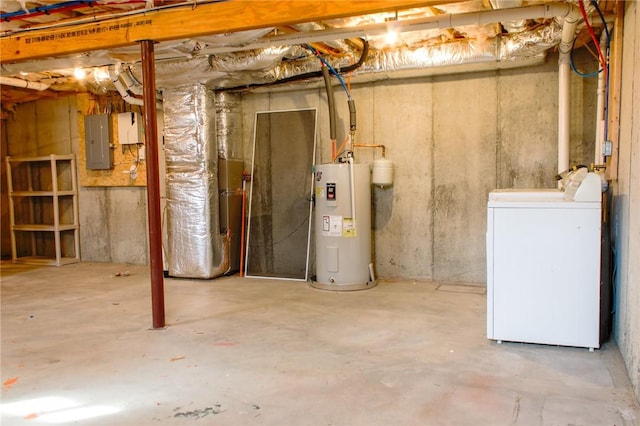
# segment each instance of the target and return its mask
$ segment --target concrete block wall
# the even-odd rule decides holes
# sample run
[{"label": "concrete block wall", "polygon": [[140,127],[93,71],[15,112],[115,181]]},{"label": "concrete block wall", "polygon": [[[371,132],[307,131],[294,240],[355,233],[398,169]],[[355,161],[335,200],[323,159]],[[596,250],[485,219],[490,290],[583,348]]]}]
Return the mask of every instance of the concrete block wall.
[{"label": "concrete block wall", "polygon": [[[375,188],[373,193],[374,253],[376,271],[379,277],[434,280],[484,284],[486,277],[485,254],[486,206],[488,192],[496,188],[552,188],[556,186],[557,157],[557,57],[551,57],[546,64],[531,68],[374,82],[353,86],[351,92],[357,106],[358,117],[357,143],[385,144],[388,157],[395,165],[393,187],[384,189]],[[246,94],[243,99],[245,153],[250,153],[255,111],[318,107],[318,163],[328,162],[330,158],[329,128],[325,89],[318,89]],[[572,81],[573,115],[582,118],[572,125],[571,164],[592,163],[595,123],[589,116],[594,110],[589,106],[596,93],[595,82],[575,77]],[[338,112],[338,144],[349,127],[345,92],[336,86],[336,101]],[[381,152],[365,148],[356,148],[357,162],[371,163]]]},{"label": "concrete block wall", "polygon": [[147,201],[146,188],[134,187],[81,187],[79,196],[80,214],[81,260],[88,261],[141,264],[148,264],[149,258],[147,223]]}]

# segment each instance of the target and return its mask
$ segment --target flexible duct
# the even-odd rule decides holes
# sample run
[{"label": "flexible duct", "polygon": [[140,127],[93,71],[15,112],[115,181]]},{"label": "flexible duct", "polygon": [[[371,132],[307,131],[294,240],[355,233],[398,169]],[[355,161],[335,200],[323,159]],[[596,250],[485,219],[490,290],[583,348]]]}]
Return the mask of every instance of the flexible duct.
[{"label": "flexible duct", "polygon": [[[549,47],[556,46],[560,40],[558,24],[541,25],[535,30],[509,34],[482,41],[471,40],[442,44],[435,46],[426,44],[429,28],[433,29],[527,19],[562,17],[575,13],[576,8],[566,3],[549,3],[542,5],[430,17],[400,21],[402,32],[411,32],[415,39],[426,37],[422,47],[404,48],[396,52],[380,51],[368,55],[368,60],[353,76],[352,82],[378,80],[382,78],[404,78],[410,70],[423,71],[424,75],[432,75],[441,72],[447,73],[464,72],[463,68],[454,69],[432,70],[433,66],[441,68],[483,63],[496,65],[492,69],[531,65],[533,57],[541,60]],[[368,34],[381,35],[387,28],[380,24],[371,24],[353,28],[339,28],[328,30],[303,32],[251,39],[263,35],[267,31],[240,33],[245,37],[242,44],[220,45],[225,36],[215,37],[215,44],[211,40],[214,36],[197,38],[209,44],[194,56],[183,56],[162,60],[156,54],[156,84],[158,88],[178,87],[188,81],[205,83],[216,89],[235,88],[242,86],[254,88],[260,85],[288,83],[301,80],[301,75],[308,79],[321,77],[317,61],[310,58],[304,59],[281,61],[292,54],[291,46],[312,42],[363,37]],[[79,61],[87,66],[108,61],[104,51],[99,51],[63,60],[50,60],[19,64],[2,64],[3,71],[16,73],[24,68],[31,72],[68,67]],[[350,66],[350,58],[345,57],[338,60],[332,59],[332,66],[344,68]],[[139,64],[131,66],[131,76],[140,82]],[[261,55],[259,49],[270,48],[269,54]],[[269,69],[261,69],[267,62],[268,57],[272,65]],[[492,68],[488,65],[482,67],[467,67],[473,70]],[[362,76],[371,73],[387,74],[383,76]],[[233,39],[235,33],[227,36]],[[134,85],[129,89],[136,91]],[[290,46],[285,48],[272,46]]]},{"label": "flexible duct", "polygon": [[[552,22],[531,31],[506,35],[482,42],[467,40],[459,42],[434,45],[425,45],[414,48],[404,48],[363,53],[358,61],[359,67],[351,66],[348,58],[333,59],[332,63],[341,73],[352,72],[352,82],[374,81],[381,79],[410,77],[411,71],[416,71],[416,76],[437,74],[437,68],[442,68],[443,72],[449,73],[462,72],[462,68],[454,69],[455,66],[477,64],[495,64],[494,68],[507,68],[519,66],[527,66],[542,62],[547,50],[560,42],[562,30],[559,24]],[[199,77],[218,90],[231,90],[254,89],[264,86],[270,86],[315,79],[322,76],[317,60],[306,60],[283,61],[273,68],[260,72],[232,71],[230,67],[226,73],[202,73]],[[245,52],[239,52],[234,55],[238,67],[244,60]],[[160,63],[158,72],[162,74],[164,65]],[[247,60],[252,61],[255,54],[251,53]],[[201,66],[194,62],[192,70]],[[215,63],[214,57],[209,62]],[[192,61],[203,61],[199,58]],[[470,67],[472,71],[478,68]]]},{"label": "flexible duct", "polygon": [[218,151],[216,142],[215,119],[215,100],[213,92],[201,85],[196,85],[169,90],[165,92],[164,108],[168,238],[167,260],[169,275],[177,277],[194,278],[213,278],[229,272],[229,235],[220,233],[218,165]]}]

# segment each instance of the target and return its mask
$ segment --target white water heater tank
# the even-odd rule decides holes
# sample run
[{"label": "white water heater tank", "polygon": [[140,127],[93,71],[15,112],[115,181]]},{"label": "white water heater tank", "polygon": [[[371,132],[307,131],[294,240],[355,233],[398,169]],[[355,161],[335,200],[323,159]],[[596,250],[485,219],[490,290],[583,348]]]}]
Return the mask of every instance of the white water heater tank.
[{"label": "white water heater tank", "polygon": [[363,164],[340,163],[319,165],[315,166],[315,215],[316,279],[311,282],[313,287],[330,290],[357,290],[375,287],[375,281],[371,260],[371,186],[369,165]]}]

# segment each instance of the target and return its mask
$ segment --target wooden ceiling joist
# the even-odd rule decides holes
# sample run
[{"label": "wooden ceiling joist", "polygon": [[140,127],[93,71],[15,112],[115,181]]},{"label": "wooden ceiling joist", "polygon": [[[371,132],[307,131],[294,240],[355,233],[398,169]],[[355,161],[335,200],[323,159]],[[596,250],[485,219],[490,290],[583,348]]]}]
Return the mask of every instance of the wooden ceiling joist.
[{"label": "wooden ceiling joist", "polygon": [[107,19],[99,22],[77,23],[66,27],[37,29],[0,38],[0,63],[9,63],[132,45],[142,40],[164,41],[268,27],[284,26],[299,23],[337,18],[442,4],[442,0],[365,0],[355,1],[333,0],[319,0],[299,1],[240,0],[203,4],[181,8],[150,11],[143,14]]}]

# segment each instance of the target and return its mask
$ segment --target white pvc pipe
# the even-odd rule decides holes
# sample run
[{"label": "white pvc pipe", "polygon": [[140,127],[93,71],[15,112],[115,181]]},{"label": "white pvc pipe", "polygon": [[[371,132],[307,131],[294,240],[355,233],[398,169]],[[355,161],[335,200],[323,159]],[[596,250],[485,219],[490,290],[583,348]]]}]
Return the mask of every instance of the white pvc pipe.
[{"label": "white pvc pipe", "polygon": [[356,228],[356,213],[355,209],[356,203],[356,190],[354,174],[354,166],[353,157],[348,157],[348,161],[350,169],[350,173],[351,195],[351,205],[352,225]]},{"label": "white pvc pipe", "polygon": [[134,97],[129,93],[122,83],[119,78],[119,73],[115,67],[109,67],[109,74],[112,82],[118,91],[125,102],[135,105],[143,106],[144,104],[143,99]]},{"label": "white pvc pipe", "polygon": [[559,63],[559,83],[558,106],[558,173],[561,173],[569,169],[570,157],[570,94],[570,67],[568,63]]},{"label": "white pvc pipe", "polygon": [[[600,72],[598,76],[597,94],[596,117],[595,151],[594,158],[594,164],[598,165],[603,163],[603,145],[605,141],[604,129],[605,125],[604,113],[605,109],[605,93],[606,93],[604,76],[606,72]],[[600,45],[602,52],[606,51],[606,31],[603,31],[601,36]]]},{"label": "white pvc pipe", "polygon": [[143,95],[142,85],[137,82],[133,78],[129,73],[131,71],[125,70],[120,69],[118,73],[119,77],[124,83],[128,90],[129,91],[136,95]]},{"label": "white pvc pipe", "polygon": [[50,85],[45,83],[29,81],[17,78],[10,77],[0,76],[0,85],[6,85],[16,87],[36,90],[41,91],[48,89]]},{"label": "white pvc pipe", "polygon": [[569,169],[570,161],[570,78],[571,74],[569,57],[578,22],[581,16],[577,8],[572,8],[564,18],[561,40],[559,47],[559,72],[558,95],[558,173],[561,173]]}]

